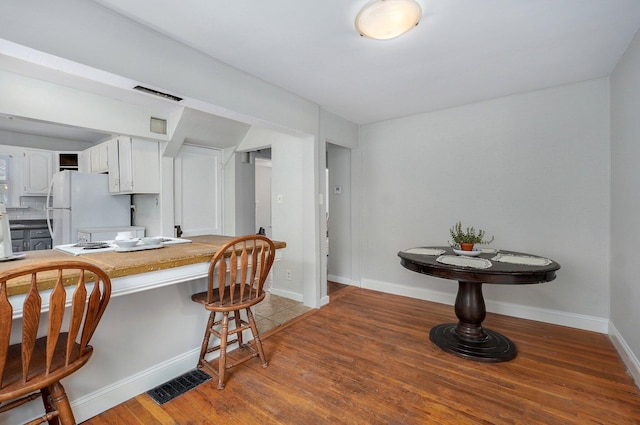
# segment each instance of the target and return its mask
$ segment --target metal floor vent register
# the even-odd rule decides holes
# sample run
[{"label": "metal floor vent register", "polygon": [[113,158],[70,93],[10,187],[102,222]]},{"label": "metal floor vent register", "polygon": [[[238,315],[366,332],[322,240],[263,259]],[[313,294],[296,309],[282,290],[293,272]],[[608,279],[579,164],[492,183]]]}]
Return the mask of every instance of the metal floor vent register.
[{"label": "metal floor vent register", "polygon": [[171,380],[148,391],[147,394],[157,403],[161,405],[211,379],[211,377],[199,369],[195,369]]}]

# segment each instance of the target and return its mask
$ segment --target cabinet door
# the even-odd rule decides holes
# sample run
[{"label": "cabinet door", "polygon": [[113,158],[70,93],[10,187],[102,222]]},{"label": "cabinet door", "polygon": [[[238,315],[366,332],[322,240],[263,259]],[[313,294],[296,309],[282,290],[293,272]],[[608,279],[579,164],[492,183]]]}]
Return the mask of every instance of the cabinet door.
[{"label": "cabinet door", "polygon": [[109,142],[108,150],[109,158],[109,189],[112,194],[135,194],[160,193],[160,170],[159,145],[157,141],[130,138],[121,136]]},{"label": "cabinet door", "polygon": [[151,140],[131,139],[131,171],[132,181],[131,185],[133,193],[144,194],[159,193],[160,189],[160,166],[159,143]]},{"label": "cabinet door", "polygon": [[91,173],[91,165],[90,149],[85,150],[78,153],[78,171],[82,173]]},{"label": "cabinet door", "polygon": [[36,150],[25,150],[23,153],[23,162],[22,166],[23,176],[23,195],[46,195],[48,191],[49,183],[52,177],[53,152]]},{"label": "cabinet door", "polygon": [[12,250],[14,253],[19,252],[23,252],[24,250],[24,240],[22,239],[12,239]]},{"label": "cabinet door", "polygon": [[119,152],[119,144],[118,139],[113,139],[107,142],[108,167],[109,183],[109,192],[113,194],[120,193],[120,187]]},{"label": "cabinet door", "polygon": [[48,238],[45,238],[41,239],[31,239],[30,241],[30,245],[29,249],[30,251],[51,249],[52,245],[52,239]]},{"label": "cabinet door", "polygon": [[97,145],[91,148],[90,149],[91,173],[104,173],[109,171],[108,164],[109,159],[108,154],[108,141]]},{"label": "cabinet door", "polygon": [[118,140],[118,156],[119,184],[120,188],[119,189],[121,193],[130,193],[134,191],[133,172],[132,143],[132,139],[128,137],[120,137]]},{"label": "cabinet door", "polygon": [[13,252],[20,252],[24,251],[25,246],[24,245],[24,230],[11,230],[10,233],[11,234],[12,248]]}]

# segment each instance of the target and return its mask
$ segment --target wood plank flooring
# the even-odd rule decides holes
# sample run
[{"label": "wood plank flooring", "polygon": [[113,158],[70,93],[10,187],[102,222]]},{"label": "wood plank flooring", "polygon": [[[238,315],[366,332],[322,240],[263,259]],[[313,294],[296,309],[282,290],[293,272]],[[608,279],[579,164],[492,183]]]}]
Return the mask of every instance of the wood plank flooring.
[{"label": "wood plank flooring", "polygon": [[512,362],[493,364],[475,363],[443,352],[429,341],[428,330],[436,324],[456,320],[451,306],[349,287],[333,295],[330,304],[263,337],[269,366],[264,370],[256,359],[231,370],[224,390],[217,390],[213,379],[161,406],[144,393],[88,421],[86,425],[125,424],[289,424],[301,425],[340,424],[564,424],[640,424],[640,393],[606,335],[488,313],[485,325],[510,337],[517,345],[519,354]]}]

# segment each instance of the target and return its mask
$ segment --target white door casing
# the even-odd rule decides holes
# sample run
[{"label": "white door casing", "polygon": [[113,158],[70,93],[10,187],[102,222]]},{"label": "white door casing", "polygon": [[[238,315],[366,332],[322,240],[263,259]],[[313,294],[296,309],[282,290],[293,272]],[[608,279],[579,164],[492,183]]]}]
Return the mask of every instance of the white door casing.
[{"label": "white door casing", "polygon": [[174,161],[174,209],[175,224],[180,225],[183,232],[182,237],[212,234],[223,234],[222,217],[222,152],[216,149],[187,145],[183,145]]}]

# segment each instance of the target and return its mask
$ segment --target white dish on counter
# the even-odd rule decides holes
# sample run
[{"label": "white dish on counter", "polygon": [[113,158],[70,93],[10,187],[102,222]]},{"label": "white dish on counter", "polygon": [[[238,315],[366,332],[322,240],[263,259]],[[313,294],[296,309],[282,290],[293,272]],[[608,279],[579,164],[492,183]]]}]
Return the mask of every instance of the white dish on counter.
[{"label": "white dish on counter", "polygon": [[139,244],[139,239],[125,239],[121,240],[117,239],[115,241],[114,239],[114,244],[118,246],[120,248],[129,248],[134,247]]},{"label": "white dish on counter", "polygon": [[161,237],[144,237],[140,239],[143,244],[152,246],[161,244],[163,242],[163,238]]},{"label": "white dish on counter", "polygon": [[116,252],[128,252],[146,250],[162,248],[164,247],[164,243],[161,243],[153,245],[147,244],[142,244],[134,246],[128,247],[119,247],[114,250]]}]

